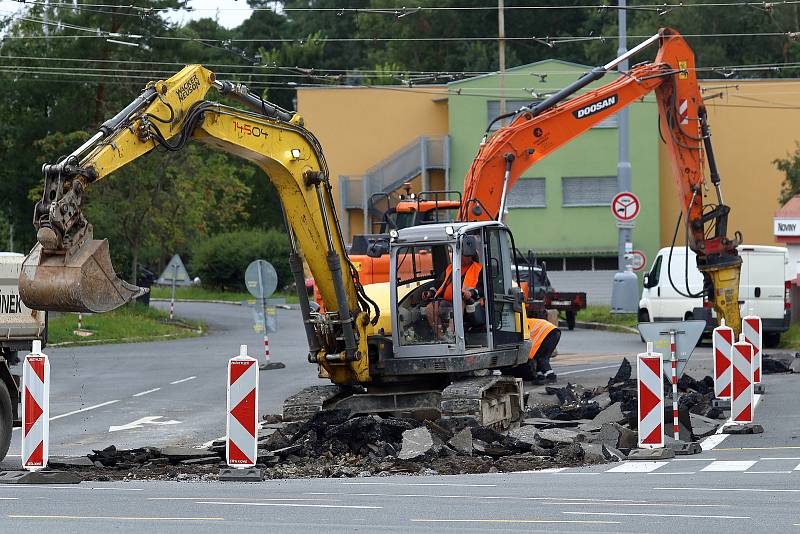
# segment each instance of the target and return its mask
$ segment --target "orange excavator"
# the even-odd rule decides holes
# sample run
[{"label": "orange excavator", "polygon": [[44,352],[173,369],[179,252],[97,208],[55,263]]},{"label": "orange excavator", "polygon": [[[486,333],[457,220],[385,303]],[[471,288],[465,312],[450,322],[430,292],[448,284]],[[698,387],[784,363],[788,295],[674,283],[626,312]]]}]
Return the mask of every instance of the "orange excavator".
[{"label": "orange excavator", "polygon": [[[500,220],[504,211],[507,194],[522,173],[543,158],[619,110],[654,91],[658,105],[660,133],[670,153],[672,173],[679,197],[686,228],[687,245],[697,254],[697,265],[705,280],[705,294],[717,313],[717,319],[722,318],[738,332],[741,323],[738,296],[741,260],[735,247],[742,242],[738,231],[733,239],[727,238],[727,225],[730,208],[724,204],[717,167],[712,147],[706,110],[696,77],[694,53],[676,30],[665,28],[655,35],[608,64],[595,68],[567,87],[539,102],[496,118],[495,121],[510,118],[510,124],[484,139],[465,179],[464,198],[459,216],[461,221]],[[572,98],[568,98],[603,76],[625,59],[637,53],[656,42],[660,45],[655,61],[639,64],[606,85]],[[706,163],[716,198],[709,203]]]},{"label": "orange excavator", "polygon": [[[593,69],[575,82],[543,100],[496,118],[493,122],[510,118],[510,123],[490,135],[490,125],[466,177],[458,221],[502,220],[508,193],[522,174],[534,164],[626,106],[654,91],[659,109],[661,135],[670,153],[674,181],[680,198],[688,245],[697,255],[697,264],[705,279],[705,292],[719,317],[738,330],[740,323],[738,296],[740,260],[735,247],[741,242],[741,234],[736,233],[734,239],[727,238],[727,222],[730,209],[723,201],[719,176],[712,148],[706,111],[696,77],[694,53],[679,33],[666,27],[656,34],[608,64]],[[573,97],[578,92],[604,76],[624,60],[657,42],[660,48],[654,61],[639,64],[604,86]],[[374,282],[387,281],[388,269],[367,273],[366,264],[361,266],[361,277]],[[708,177],[715,191],[716,202],[706,202],[708,184],[705,171],[706,162],[709,169]],[[381,260],[373,257],[369,266],[378,266]]]}]

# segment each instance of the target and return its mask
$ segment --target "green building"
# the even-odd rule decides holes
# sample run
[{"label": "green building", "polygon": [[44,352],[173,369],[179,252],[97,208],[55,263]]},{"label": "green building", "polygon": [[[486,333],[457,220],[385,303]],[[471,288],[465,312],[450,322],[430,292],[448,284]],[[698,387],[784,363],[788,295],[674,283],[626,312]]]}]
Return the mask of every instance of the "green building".
[{"label": "green building", "polygon": [[[517,246],[521,251],[532,250],[547,263],[547,268],[556,287],[563,290],[588,290],[598,304],[610,297],[613,272],[617,270],[618,231],[610,209],[610,201],[617,191],[616,183],[618,148],[617,116],[612,116],[527,170],[509,193],[507,222],[514,233]],[[462,190],[464,178],[477,151],[484,132],[490,121],[500,114],[499,74],[493,73],[448,84],[448,109],[450,148],[450,189]],[[656,126],[658,113],[653,97],[629,106],[630,140],[633,192],[640,198],[641,208],[633,234],[633,246],[652,259],[659,247],[659,140]],[[573,82],[591,67],[557,60],[547,60],[506,70],[504,78],[507,111],[512,111],[551,94]],[[615,75],[608,75],[583,91],[609,83]]]}]

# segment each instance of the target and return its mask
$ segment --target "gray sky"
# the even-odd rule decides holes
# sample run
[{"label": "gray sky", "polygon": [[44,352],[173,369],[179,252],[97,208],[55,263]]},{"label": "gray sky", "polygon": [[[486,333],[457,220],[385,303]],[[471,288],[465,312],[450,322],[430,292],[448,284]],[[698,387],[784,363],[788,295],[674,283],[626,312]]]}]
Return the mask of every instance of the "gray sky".
[{"label": "gray sky", "polygon": [[[189,5],[193,8],[192,12],[183,10],[166,13],[165,17],[174,22],[184,22],[201,18],[213,18],[218,20],[221,25],[227,28],[236,27],[249,17],[251,10],[245,0],[190,0]],[[25,4],[12,0],[0,0],[0,15],[5,15],[17,12],[25,8]],[[88,2],[88,0],[81,0],[81,2]],[[104,3],[99,0],[95,3]]]}]

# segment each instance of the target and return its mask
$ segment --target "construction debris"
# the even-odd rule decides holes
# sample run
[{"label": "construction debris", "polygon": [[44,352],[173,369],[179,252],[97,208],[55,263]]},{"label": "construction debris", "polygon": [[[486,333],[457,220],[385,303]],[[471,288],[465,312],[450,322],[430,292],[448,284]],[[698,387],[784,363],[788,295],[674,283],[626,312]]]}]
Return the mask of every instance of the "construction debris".
[{"label": "construction debris", "polygon": [[[631,364],[626,359],[605,387],[589,388],[574,384],[533,390],[528,398],[535,403],[528,405],[519,426],[507,432],[457,419],[429,420],[422,421],[408,417],[353,414],[344,408],[317,412],[303,420],[284,421],[280,415],[264,415],[259,427],[257,472],[248,478],[293,478],[383,476],[395,474],[453,474],[499,472],[574,466],[625,460],[637,446],[636,418],[637,402],[636,380],[631,379]],[[86,480],[136,479],[140,478],[217,480],[225,464],[226,442],[218,439],[206,449],[179,447],[120,449],[111,446],[83,457],[53,458],[51,463],[54,467],[77,472]],[[708,378],[698,381],[684,374],[680,383],[683,394],[679,411],[687,441],[716,432],[722,411],[712,406],[713,391]],[[671,430],[671,418],[664,426]],[[671,448],[660,455],[673,453]]]}]

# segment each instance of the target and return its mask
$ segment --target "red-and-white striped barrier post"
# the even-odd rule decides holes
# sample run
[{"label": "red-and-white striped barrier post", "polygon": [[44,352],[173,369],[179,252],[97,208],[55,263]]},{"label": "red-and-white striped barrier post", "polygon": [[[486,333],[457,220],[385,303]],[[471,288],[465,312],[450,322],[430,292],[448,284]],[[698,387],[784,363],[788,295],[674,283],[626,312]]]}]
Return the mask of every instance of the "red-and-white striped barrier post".
[{"label": "red-and-white striped barrier post", "polygon": [[227,401],[227,430],[226,461],[229,466],[235,468],[255,467],[257,459],[258,380],[259,367],[256,359],[247,356],[247,345],[241,345],[239,356],[233,358],[228,362]]},{"label": "red-and-white striped barrier post", "polygon": [[663,448],[665,443],[664,424],[664,390],[662,377],[663,361],[661,353],[653,352],[653,342],[648,342],[646,352],[638,354],[637,359],[638,416],[638,448]]},{"label": "red-and-white striped barrier post", "polygon": [[745,341],[753,346],[753,381],[756,385],[761,383],[761,379],[763,336],[762,322],[759,316],[749,315],[742,318],[742,331]]},{"label": "red-and-white striped barrier post", "polygon": [[733,343],[732,360],[732,386],[731,409],[731,422],[738,423],[750,423],[753,419],[753,401],[754,397],[753,374],[753,346],[746,342],[742,332],[739,342]]},{"label": "red-and-white striped barrier post", "polygon": [[729,399],[731,394],[731,375],[732,377],[731,365],[733,338],[733,329],[725,325],[725,319],[723,318],[720,325],[713,330],[712,342],[713,346],[714,386],[715,397],[722,399]]},{"label": "red-and-white striped barrier post", "polygon": [[172,321],[174,316],[174,310],[176,287],[176,281],[178,268],[177,264],[173,266],[173,273],[172,282],[171,295],[169,315],[169,320]]},{"label": "red-and-white striped barrier post", "polygon": [[677,376],[677,368],[675,331],[671,330],[670,333],[670,349],[671,371],[672,396],[673,412],[673,432],[675,440],[680,440],[680,436],[678,414],[678,399]]},{"label": "red-and-white striped barrier post", "polygon": [[21,455],[23,468],[30,471],[40,470],[46,467],[49,456],[49,394],[50,368],[48,357],[41,352],[41,342],[34,339],[31,353],[26,356],[23,363],[22,396],[22,419],[23,425]]},{"label": "red-and-white striped barrier post", "polygon": [[266,314],[265,312],[264,334],[263,336],[264,346],[265,364],[268,365],[270,364],[270,358],[269,339],[267,334],[266,325]]}]

